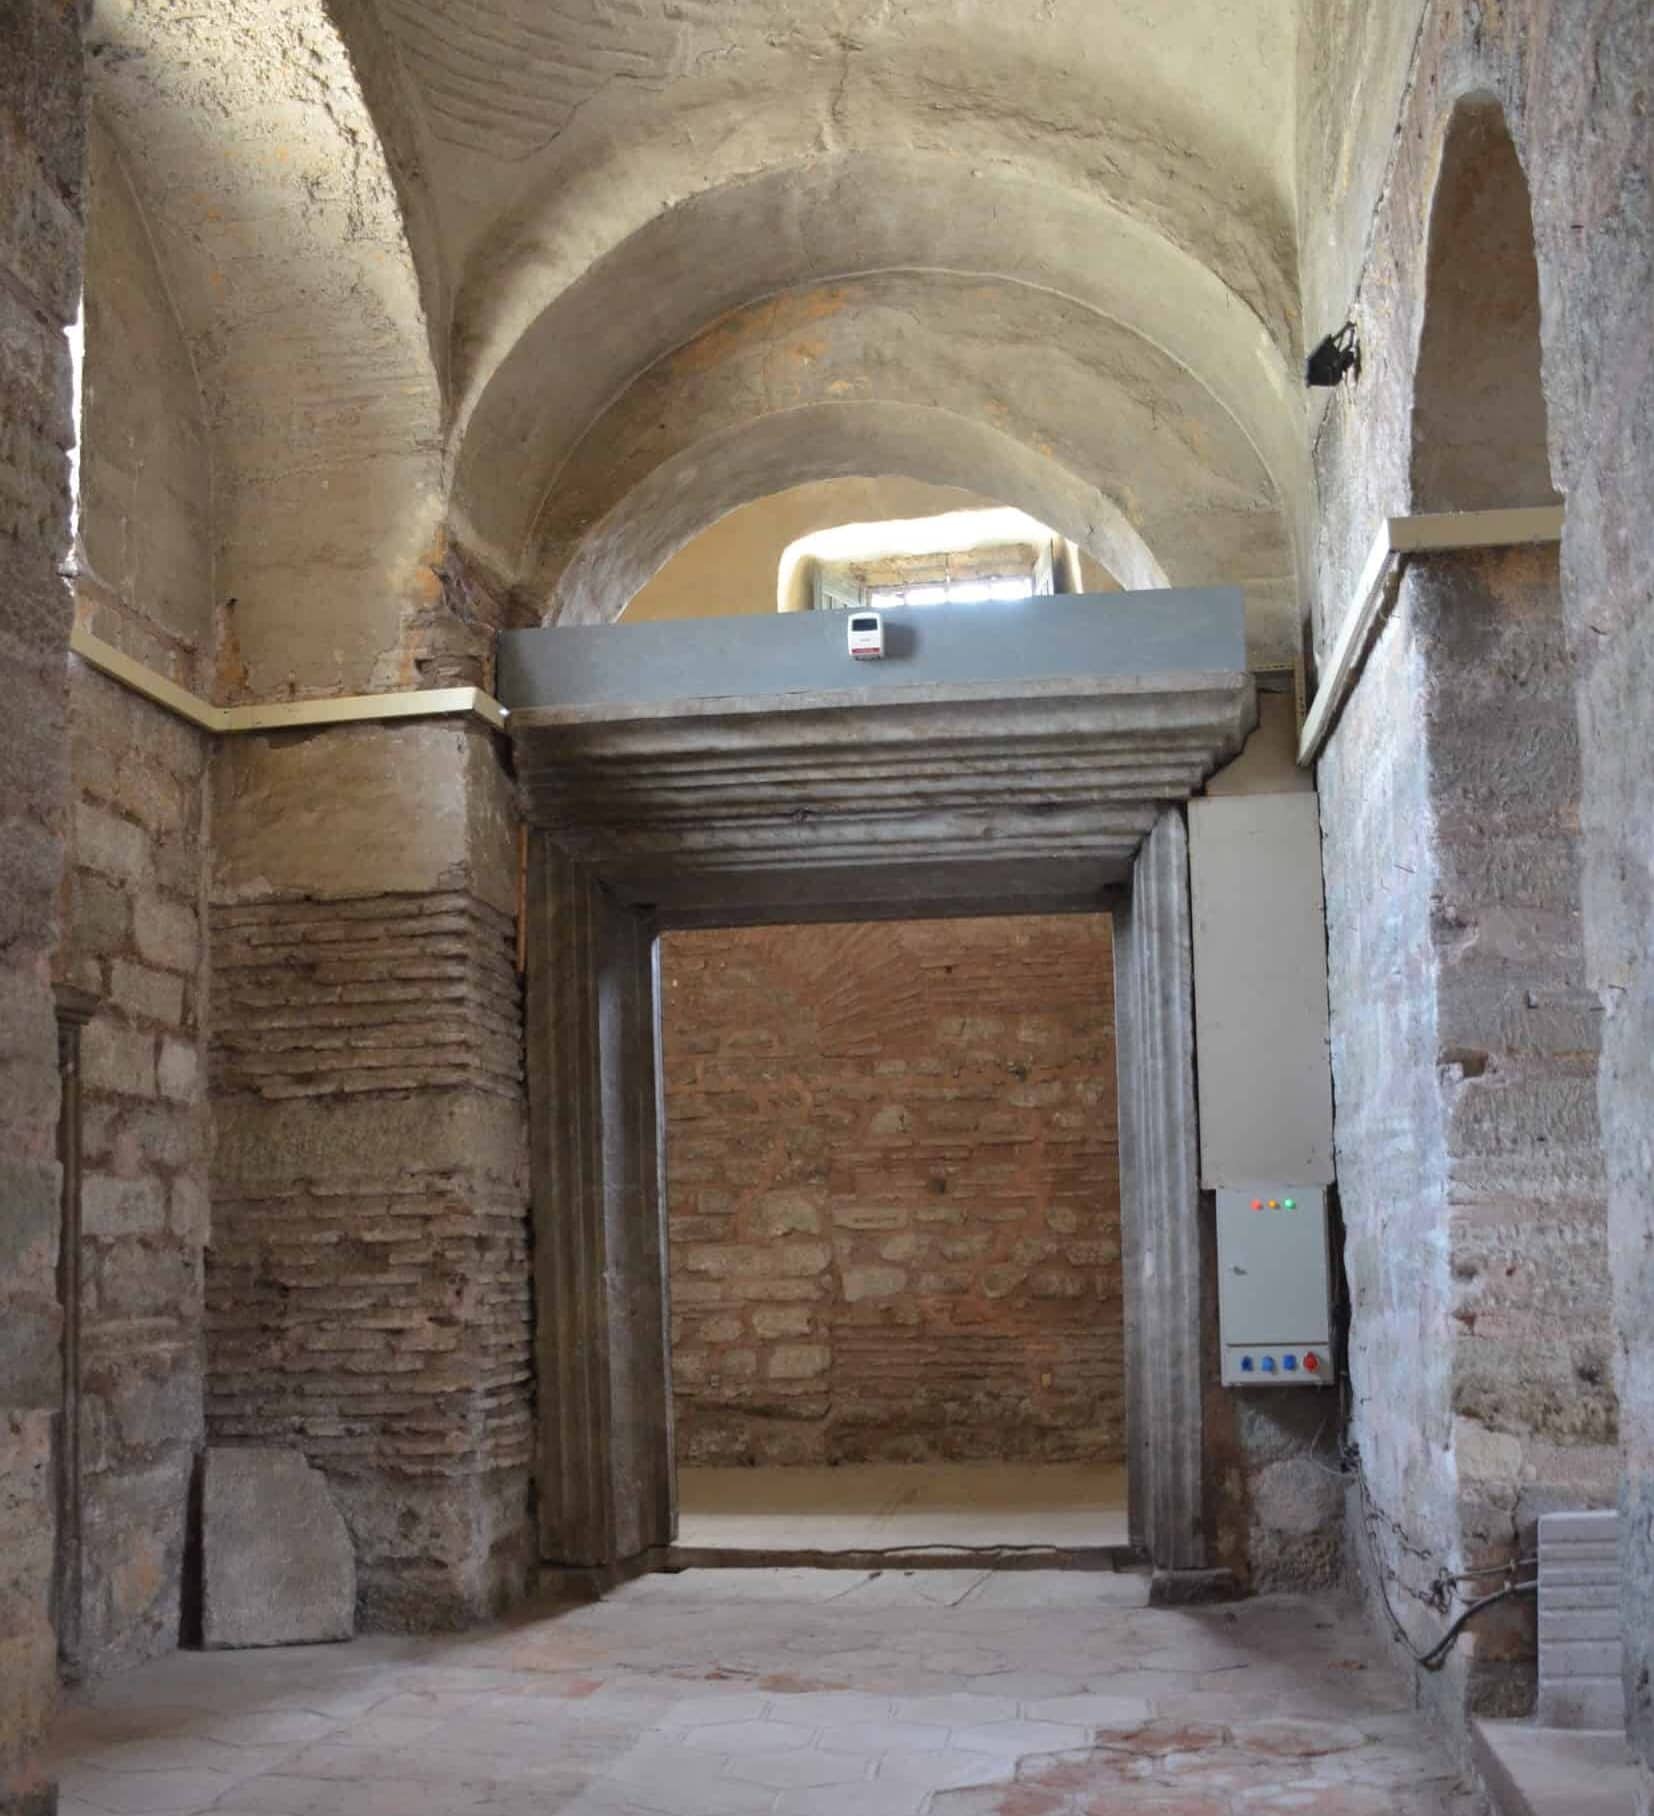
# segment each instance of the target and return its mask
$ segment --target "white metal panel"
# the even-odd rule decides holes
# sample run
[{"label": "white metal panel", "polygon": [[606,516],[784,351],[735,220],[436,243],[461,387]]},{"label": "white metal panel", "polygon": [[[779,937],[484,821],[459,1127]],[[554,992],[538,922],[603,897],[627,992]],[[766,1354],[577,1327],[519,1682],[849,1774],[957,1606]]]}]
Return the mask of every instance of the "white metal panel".
[{"label": "white metal panel", "polygon": [[1326,1193],[1319,1185],[1286,1185],[1276,1181],[1217,1192],[1217,1237],[1220,1329],[1223,1352],[1222,1380],[1231,1385],[1329,1385],[1334,1378],[1330,1265]]},{"label": "white metal panel", "polygon": [[1270,1179],[1325,1185],[1334,1179],[1325,930],[1317,797],[1296,792],[1191,800],[1189,814],[1197,1063],[1202,1179],[1205,1188],[1240,1187]]}]

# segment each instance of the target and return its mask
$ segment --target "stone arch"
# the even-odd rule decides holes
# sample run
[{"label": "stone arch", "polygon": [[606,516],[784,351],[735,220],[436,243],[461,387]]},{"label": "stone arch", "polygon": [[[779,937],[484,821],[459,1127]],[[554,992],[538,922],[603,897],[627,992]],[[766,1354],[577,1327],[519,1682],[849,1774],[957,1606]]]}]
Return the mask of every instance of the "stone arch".
[{"label": "stone arch", "polygon": [[1423,315],[1416,366],[1411,441],[1411,491],[1414,511],[1478,510],[1557,503],[1550,475],[1541,358],[1539,281],[1529,187],[1500,103],[1490,95],[1475,93],[1459,101],[1448,123],[1430,217]]},{"label": "stone arch", "polygon": [[1166,570],[1117,504],[1076,473],[985,423],[930,406],[828,400],[766,415],[703,439],[654,469],[592,526],[554,582],[558,623],[606,623],[677,551],[729,511],[781,490],[818,479],[887,473],[977,491],[1026,510],[1084,547],[1128,588],[1167,586]]},{"label": "stone arch", "polygon": [[[920,273],[1042,290],[1134,336],[1149,356],[1181,365],[1207,393],[1201,415],[1228,420],[1253,447],[1285,509],[1296,552],[1308,496],[1302,394],[1283,343],[1295,330],[1268,321],[1221,277],[1157,227],[1059,171],[1032,171],[998,159],[982,167],[936,150],[882,148],[803,158],[725,181],[648,214],[653,191],[637,175],[635,208],[620,227],[578,199],[590,175],[577,175],[569,210],[510,255],[492,255],[467,282],[473,291],[487,270],[499,279],[490,327],[463,305],[457,345],[476,333],[480,341],[457,356],[462,378],[454,429],[456,533],[501,572],[517,574],[530,520],[553,479],[612,401],[725,318],[763,299],[876,274]],[[576,344],[582,360],[563,357]]]},{"label": "stone arch", "polygon": [[217,605],[237,601],[220,625],[219,698],[350,692],[409,684],[404,628],[437,590],[445,503],[441,394],[419,269],[383,140],[346,42],[323,0],[266,0],[254,30],[233,9],[100,6],[87,34],[93,105],[126,158],[203,392],[214,469],[213,578]]},{"label": "stone arch", "polygon": [[[1295,629],[1289,533],[1271,480],[1248,440],[1189,372],[1119,324],[1038,287],[943,273],[891,272],[780,295],[729,315],[639,377],[587,431],[546,492],[523,569],[528,609],[613,617],[631,594],[585,592],[593,566],[570,591],[562,583],[587,538],[636,520],[631,494],[656,501],[660,523],[679,521],[685,485],[721,487],[703,471],[749,424],[775,419],[765,443],[776,468],[766,490],[826,473],[893,471],[924,479],[941,463],[948,480],[1020,506],[1086,547],[1129,585],[1246,583],[1254,599],[1254,633],[1260,647],[1290,646]],[[946,437],[962,422],[994,431],[989,444],[969,437],[947,452],[910,446],[897,466],[821,467],[812,405],[891,405]],[[1060,469],[1113,508],[1067,508],[1086,528],[1078,534],[1041,498]],[[997,478],[1009,442],[1028,454],[1012,493]],[[964,453],[991,448],[986,472],[960,468]],[[1123,525],[1151,552],[1151,560],[1117,546]],[[662,492],[649,481],[668,467],[677,477]],[[1098,531],[1116,540],[1112,550],[1095,545]]]}]

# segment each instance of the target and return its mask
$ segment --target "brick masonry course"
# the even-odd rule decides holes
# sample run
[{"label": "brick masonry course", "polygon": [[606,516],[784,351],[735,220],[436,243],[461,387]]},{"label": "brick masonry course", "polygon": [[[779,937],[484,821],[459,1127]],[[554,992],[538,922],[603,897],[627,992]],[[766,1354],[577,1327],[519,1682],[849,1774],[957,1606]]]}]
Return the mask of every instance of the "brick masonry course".
[{"label": "brick masonry course", "polygon": [[216,1138],[212,1245],[207,1262],[208,1428],[214,1443],[293,1445],[327,1474],[356,1542],[363,1617],[378,1625],[437,1625],[474,1616],[496,1600],[526,1517],[532,1443],[530,1313],[521,1001],[510,917],[465,890],[335,900],[285,898],[216,904],[212,917],[215,1012],[212,1078]]},{"label": "brick masonry course", "polygon": [[788,927],[665,936],[662,954],[675,1397],[679,1458],[701,1464],[951,1460],[1121,1460],[1124,1449],[1124,1391],[1111,937],[1105,916]]}]

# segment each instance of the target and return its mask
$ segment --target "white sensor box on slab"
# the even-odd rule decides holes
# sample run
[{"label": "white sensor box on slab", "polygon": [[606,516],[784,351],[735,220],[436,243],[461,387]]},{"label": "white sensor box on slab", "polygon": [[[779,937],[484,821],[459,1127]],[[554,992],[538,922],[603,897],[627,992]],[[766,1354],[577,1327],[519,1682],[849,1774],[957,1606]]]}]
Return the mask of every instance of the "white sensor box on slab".
[{"label": "white sensor box on slab", "polygon": [[848,614],[848,649],[851,656],[859,660],[881,660],[885,655],[884,625],[880,613],[856,610]]},{"label": "white sensor box on slab", "polygon": [[1244,1189],[1217,1190],[1217,1236],[1222,1357],[1221,1382],[1231,1386],[1329,1386],[1335,1379],[1326,1189],[1316,1185],[1294,1186],[1275,1183]]}]

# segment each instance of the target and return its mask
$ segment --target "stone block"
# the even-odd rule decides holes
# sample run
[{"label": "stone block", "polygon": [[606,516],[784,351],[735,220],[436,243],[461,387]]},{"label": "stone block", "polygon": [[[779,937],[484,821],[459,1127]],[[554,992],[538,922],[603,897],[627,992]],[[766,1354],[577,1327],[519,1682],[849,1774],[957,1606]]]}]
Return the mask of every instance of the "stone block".
[{"label": "stone block", "polygon": [[127,960],[117,958],[112,965],[110,979],[110,998],[119,1007],[135,1015],[176,1027],[183,1021],[184,981],[182,977]]},{"label": "stone block", "polygon": [[1258,1523],[1269,1531],[1304,1537],[1336,1528],[1343,1506],[1343,1481],[1335,1471],[1307,1455],[1296,1455],[1270,1463],[1257,1472],[1253,1484],[1253,1514]]},{"label": "stone block", "polygon": [[135,1096],[152,1097],[156,1090],[154,1036],[145,1031],[123,1027],[107,1016],[97,1016],[89,1023],[82,1037],[83,1082],[88,1091]]},{"label": "stone block", "polygon": [[1539,1565],[1538,1616],[1539,1672],[1537,1720],[1544,1727],[1576,1729],[1615,1729],[1625,1722],[1617,1511],[1563,1511],[1542,1515],[1538,1523]]},{"label": "stone block", "polygon": [[856,1303],[875,1298],[887,1298],[902,1292],[907,1284],[907,1274],[902,1268],[882,1266],[845,1269],[843,1283],[843,1296],[848,1303]]},{"label": "stone block", "polygon": [[95,1237],[123,1237],[157,1231],[165,1225],[166,1192],[160,1181],[152,1177],[125,1178],[102,1174],[87,1174],[82,1181],[82,1215],[85,1234]]},{"label": "stone block", "polygon": [[767,1372],[770,1378],[776,1380],[810,1379],[825,1374],[831,1366],[832,1352],[826,1345],[779,1345],[770,1355]]},{"label": "stone block", "polygon": [[137,900],[135,914],[135,935],[139,954],[150,963],[178,971],[193,971],[199,959],[200,939],[198,918],[194,910],[186,905],[162,898]]},{"label": "stone block", "polygon": [[204,1454],[202,1496],[203,1644],[214,1649],[313,1643],[351,1638],[355,1630],[356,1570],[352,1538],[322,1476],[295,1451],[213,1447]]},{"label": "stone block", "polygon": [[125,889],[105,879],[88,873],[80,873],[73,879],[71,901],[71,942],[80,951],[101,955],[120,950],[127,944],[130,916],[130,901]]},{"label": "stone block", "polygon": [[74,818],[75,856],[78,864],[118,881],[126,881],[146,876],[148,867],[148,841],[141,826],[81,800],[76,807]]},{"label": "stone block", "polygon": [[763,1232],[771,1236],[814,1235],[821,1231],[821,1212],[808,1194],[795,1191],[777,1191],[766,1194],[759,1208],[758,1221]]},{"label": "stone block", "polygon": [[765,1340],[808,1336],[814,1322],[814,1313],[802,1307],[762,1307],[752,1313],[752,1324],[755,1335]]},{"label": "stone block", "polygon": [[61,1316],[56,1305],[44,1297],[36,1301],[9,1300],[0,1319],[0,1407],[49,1407],[58,1396],[60,1376],[59,1334]]},{"label": "stone block", "polygon": [[191,1042],[167,1038],[163,1039],[157,1067],[157,1082],[163,1095],[175,1101],[188,1102],[196,1095],[199,1067],[197,1047]]}]

